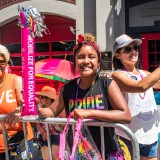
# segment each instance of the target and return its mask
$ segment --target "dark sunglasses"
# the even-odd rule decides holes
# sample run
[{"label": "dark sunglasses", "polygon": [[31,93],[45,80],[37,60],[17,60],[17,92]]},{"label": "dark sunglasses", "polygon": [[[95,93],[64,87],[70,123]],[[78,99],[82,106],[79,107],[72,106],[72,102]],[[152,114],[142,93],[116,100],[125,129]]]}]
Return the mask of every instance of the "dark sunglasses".
[{"label": "dark sunglasses", "polygon": [[40,99],[47,98],[49,97],[44,96],[40,96]]},{"label": "dark sunglasses", "polygon": [[6,64],[6,60],[0,60],[0,65],[2,65]]},{"label": "dark sunglasses", "polygon": [[138,46],[132,46],[134,47],[128,46],[123,49],[119,51],[121,52],[122,51],[123,51],[129,54],[132,50],[133,48],[137,53],[138,49]]}]

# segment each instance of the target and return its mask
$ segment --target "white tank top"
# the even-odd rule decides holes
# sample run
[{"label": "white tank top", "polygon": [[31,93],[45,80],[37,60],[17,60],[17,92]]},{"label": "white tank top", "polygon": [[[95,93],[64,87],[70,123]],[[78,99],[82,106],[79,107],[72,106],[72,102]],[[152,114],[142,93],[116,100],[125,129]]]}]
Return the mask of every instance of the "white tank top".
[{"label": "white tank top", "polygon": [[[142,144],[146,144],[148,145],[153,143],[158,140],[158,134],[160,131],[160,116],[157,107],[154,97],[153,90],[154,89],[150,88],[144,93],[132,93],[122,92],[127,102],[131,113],[132,119],[131,123],[130,124],[126,124],[126,126],[130,128],[135,135],[138,141],[138,143]],[[124,71],[122,70],[118,70],[116,71],[124,72],[130,77],[134,79],[141,80],[143,75],[143,77],[146,77],[146,73],[144,71],[140,70],[139,69],[140,74],[138,75],[134,75],[133,73]],[[127,135],[120,131],[121,130],[116,129],[116,133],[119,135],[128,139]]]}]

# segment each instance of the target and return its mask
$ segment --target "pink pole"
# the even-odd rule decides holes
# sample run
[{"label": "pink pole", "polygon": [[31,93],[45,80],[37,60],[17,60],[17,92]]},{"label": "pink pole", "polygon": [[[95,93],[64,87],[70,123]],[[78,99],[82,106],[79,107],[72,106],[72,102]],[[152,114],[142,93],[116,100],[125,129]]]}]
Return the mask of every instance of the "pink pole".
[{"label": "pink pole", "polygon": [[35,102],[35,53],[34,42],[34,38],[32,38],[30,32],[28,28],[21,28],[21,36],[22,54],[22,68],[23,86],[23,108],[21,116],[24,116],[37,115],[37,112]]}]

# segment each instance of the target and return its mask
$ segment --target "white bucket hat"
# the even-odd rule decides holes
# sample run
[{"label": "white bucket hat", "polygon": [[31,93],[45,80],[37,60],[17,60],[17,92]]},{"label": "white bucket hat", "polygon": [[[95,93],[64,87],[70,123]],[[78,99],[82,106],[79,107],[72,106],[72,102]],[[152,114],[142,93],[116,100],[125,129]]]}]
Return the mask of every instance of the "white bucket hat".
[{"label": "white bucket hat", "polygon": [[125,34],[122,35],[116,38],[114,44],[113,45],[113,49],[114,53],[119,49],[128,45],[131,43],[132,43],[137,46],[138,46],[143,42],[139,39],[133,39],[127,35]]}]

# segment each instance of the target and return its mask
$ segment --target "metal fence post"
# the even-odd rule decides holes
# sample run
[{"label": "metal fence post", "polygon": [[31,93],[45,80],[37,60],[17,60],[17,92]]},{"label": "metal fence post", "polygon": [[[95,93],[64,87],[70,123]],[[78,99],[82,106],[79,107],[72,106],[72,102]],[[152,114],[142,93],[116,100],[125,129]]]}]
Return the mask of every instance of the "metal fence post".
[{"label": "metal fence post", "polygon": [[6,160],[9,160],[8,145],[7,140],[7,134],[6,129],[4,123],[3,119],[2,121],[1,119],[3,133],[4,142],[5,148],[5,154]]},{"label": "metal fence post", "polygon": [[47,132],[47,136],[48,140],[47,138],[48,146],[48,151],[50,158],[50,160],[52,160],[52,155],[51,148],[52,150],[51,144],[51,140],[49,130],[49,124],[47,122],[46,126]]},{"label": "metal fence post", "polygon": [[23,122],[24,135],[25,141],[25,146],[26,150],[27,154],[26,152],[27,156],[27,160],[31,160],[29,158],[29,152],[28,141],[26,131],[26,122]]}]

